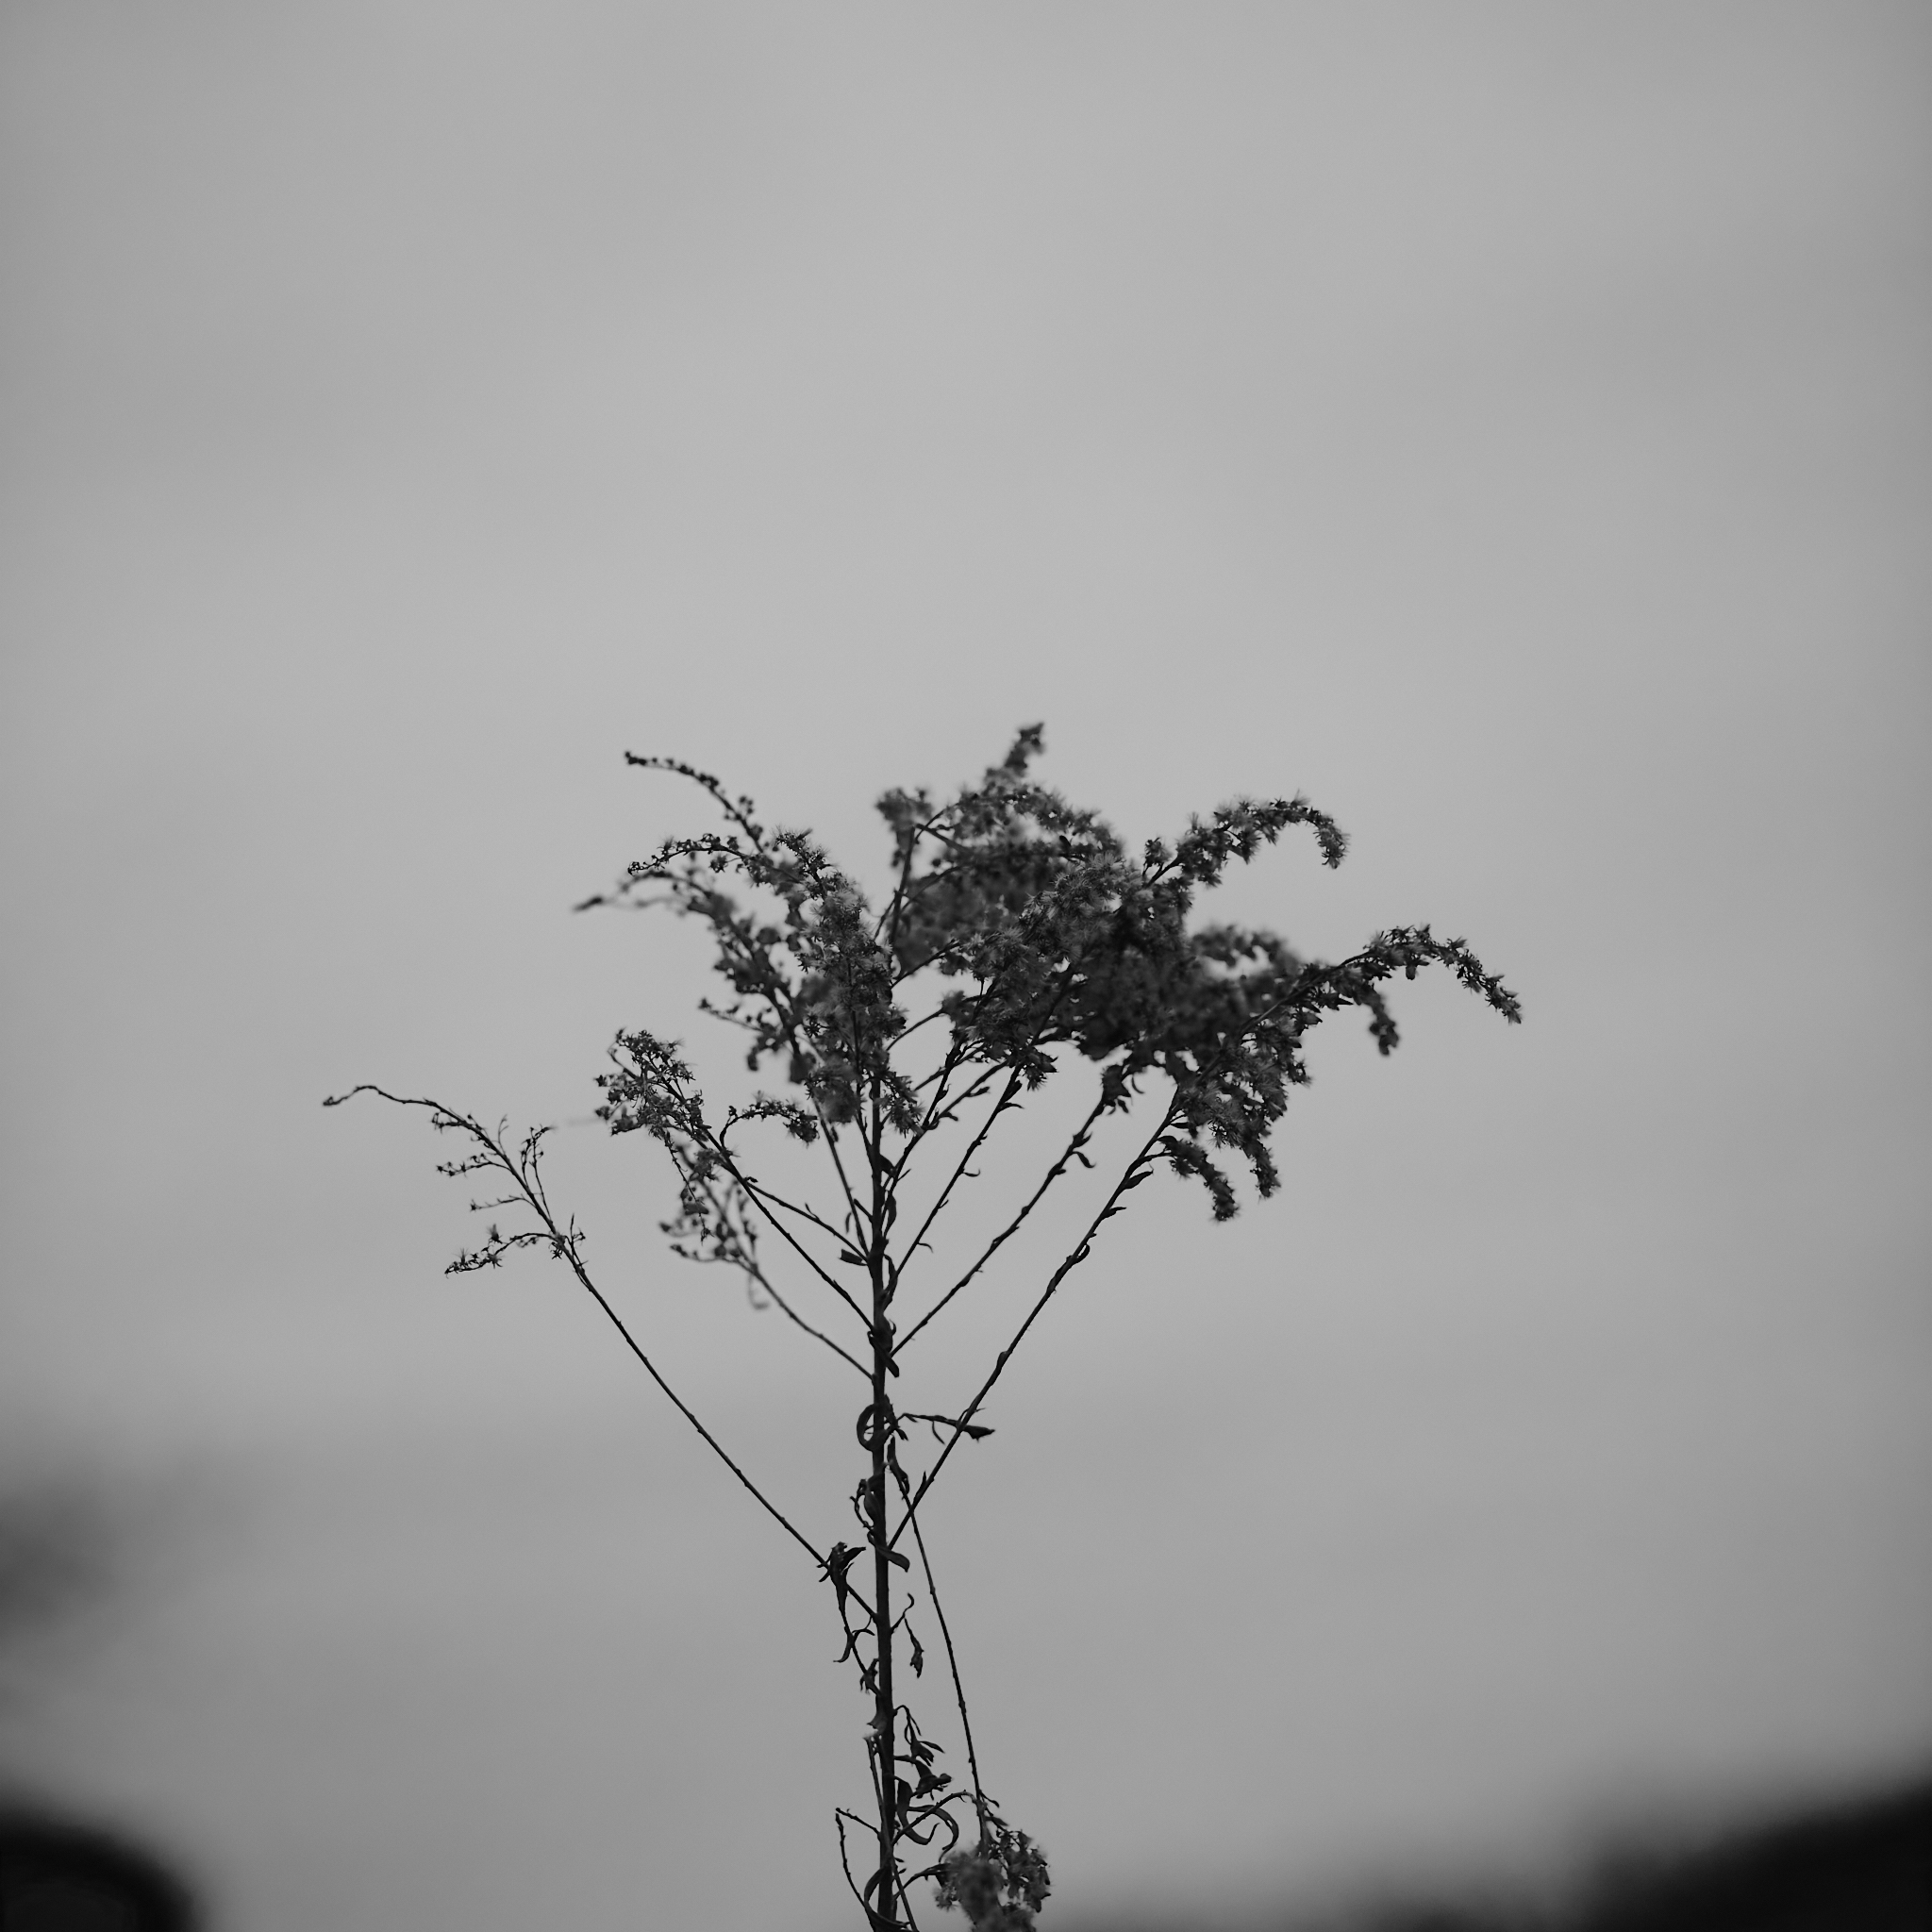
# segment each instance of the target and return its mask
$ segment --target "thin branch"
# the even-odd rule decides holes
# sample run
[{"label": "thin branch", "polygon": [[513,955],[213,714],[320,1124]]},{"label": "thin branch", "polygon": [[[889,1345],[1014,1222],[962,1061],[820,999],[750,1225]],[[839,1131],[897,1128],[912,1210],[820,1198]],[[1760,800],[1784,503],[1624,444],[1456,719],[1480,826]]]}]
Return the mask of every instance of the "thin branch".
[{"label": "thin branch", "polygon": [[734,802],[718,778],[682,761],[661,757],[641,755],[625,751],[625,762],[638,768],[666,771],[692,781],[710,795],[727,819],[738,824],[751,841],[754,850],[762,856],[768,849],[764,828],[750,817],[751,801],[747,798]]},{"label": "thin branch", "polygon": [[[699,1176],[681,1158],[675,1147],[665,1146],[685,1188],[698,1187],[720,1225],[731,1233],[732,1250],[712,1255],[694,1254],[674,1243],[674,1252],[704,1263],[720,1263],[735,1267],[766,1294],[796,1326],[824,1344],[865,1376],[870,1372],[838,1341],[805,1320],[775,1287],[757,1257],[755,1233],[748,1227],[734,1226],[726,1205],[708,1176]],[[491,1204],[498,1206],[516,1205],[510,1200]]]},{"label": "thin branch", "polygon": [[[921,1243],[997,1122],[1011,1102],[1024,1078],[1017,1066],[1010,1071],[1006,1090],[976,1132],[904,1253],[902,1267],[909,1265]],[[962,1103],[970,1096],[970,1092],[960,1097]]]},{"label": "thin branch", "polygon": [[841,1863],[848,1888],[865,1914],[869,1925],[876,1925],[876,1918],[866,1899],[861,1893],[852,1872],[845,1825],[848,1820],[869,1834],[875,1828],[842,1807],[835,1807],[835,1823],[838,1834]]},{"label": "thin branch", "polygon": [[[945,1019],[948,1015],[943,1008],[936,1006],[917,1020],[910,1022],[895,1035],[891,1043],[894,1049],[912,1034],[922,1027]],[[904,983],[903,977],[893,981],[895,987]]]},{"label": "thin branch", "polygon": [[486,1148],[498,1167],[508,1174],[530,1208],[541,1221],[554,1253],[568,1264],[582,1287],[591,1295],[646,1373],[762,1508],[823,1568],[826,1558],[765,1495],[667,1382],[583,1266],[576,1249],[576,1239],[558,1228],[542,1191],[508,1155],[498,1140],[474,1119],[431,1099],[396,1095],[373,1083],[362,1083],[343,1093],[325,1100],[325,1106],[336,1106],[366,1091],[394,1105],[429,1110],[433,1122],[456,1125]]},{"label": "thin branch", "polygon": [[868,1320],[849,1293],[793,1236],[789,1228],[764,1204],[764,1190],[738,1168],[728,1150],[712,1135],[708,1136],[725,1172],[740,1185],[772,1228],[863,1323]]},{"label": "thin branch", "polygon": [[[741,1185],[757,1187],[762,1198],[808,1222],[832,1237],[843,1248],[849,1248],[851,1244],[846,1235],[809,1208],[793,1202],[763,1184],[740,1176]],[[724,1144],[721,1138],[717,1142],[722,1152]]]},{"label": "thin branch", "polygon": [[925,1326],[984,1269],[998,1250],[1013,1236],[1089,1140],[1092,1126],[1108,1107],[1109,1097],[1106,1089],[1032,1195],[1014,1217],[991,1241],[964,1274],[946,1292],[896,1343],[895,1354],[902,1353],[913,1338]]},{"label": "thin branch", "polygon": [[925,879],[915,881],[912,877],[912,868],[920,840],[935,834],[935,829],[957,808],[953,803],[939,807],[924,823],[913,827],[907,842],[899,878],[891,900],[874,924],[874,937],[876,941],[884,931],[886,950],[890,953],[896,944],[900,919],[912,890],[925,883]]},{"label": "thin branch", "polygon": [[[1024,1077],[1018,1061],[1039,1049],[1072,982],[1074,962],[1071,961],[1059,976],[1059,985],[1029,1039],[1012,1062],[995,1061],[951,1102],[941,1106],[945,1076],[949,1075],[958,1050],[957,1040],[941,1069],[941,1087],[935,1093],[921,1133],[902,1154],[899,1164],[902,1170],[919,1141],[945,1118],[958,1119],[960,1108],[988,1089],[1000,1064],[1011,1066],[1008,1089],[985,1122],[952,1175],[906,1256],[908,1262],[991,1128],[1012,1098]],[[981,984],[982,998],[998,980],[997,973],[992,981]]]},{"label": "thin branch", "polygon": [[945,1083],[965,1060],[964,1054],[949,1050],[947,1061],[927,1079],[938,1078],[940,1082],[928,1104],[927,1115],[907,1138],[906,1143],[891,1165],[891,1182],[896,1189],[915,1153],[941,1125],[959,1119],[963,1108],[989,1089],[1004,1062],[992,1062],[948,1102],[945,1097]]},{"label": "thin branch", "polygon": [[[869,1225],[869,1218],[848,1178],[839,1149],[836,1128],[826,1116],[817,1095],[808,1084],[806,1091],[821,1128],[821,1132],[840,1183],[841,1189],[856,1224],[862,1222]],[[788,1032],[787,1040],[796,1053],[795,1036]]]},{"label": "thin branch", "polygon": [[794,1311],[774,1286],[760,1265],[754,1262],[746,1272],[793,1323],[808,1334],[819,1340],[863,1376],[869,1377],[869,1372],[862,1363],[835,1340],[813,1326]]},{"label": "thin branch", "polygon": [[907,1521],[910,1524],[929,1595],[941,1634],[956,1697],[974,1789],[974,1799],[983,1839],[986,1833],[987,1808],[966,1701],[953,1641],[939,1593],[905,1473],[895,1468],[901,1494],[907,1506]]},{"label": "thin branch", "polygon": [[939,1083],[928,1104],[928,1113],[899,1159],[898,1166],[902,1169],[908,1161],[913,1148],[926,1136],[950,1120],[958,1121],[963,1108],[988,1090],[1006,1061],[993,1060],[958,1093],[946,1098],[945,1084],[968,1058],[962,1052],[950,1057],[949,1063],[938,1070]]},{"label": "thin branch", "polygon": [[958,1416],[952,1434],[930,1469],[925,1472],[907,1507],[907,1513],[887,1542],[889,1549],[895,1545],[951,1454],[1031,1326],[1067,1274],[1090,1255],[1092,1241],[1103,1222],[1115,1211],[1123,1194],[1142,1175],[1152,1151],[1178,1115],[1177,1094],[1163,1111],[1160,1122],[1121,1174],[1074,1250],[1063,1258],[1008,1344],[1002,1350],[977,1393]]},{"label": "thin branch", "polygon": [[[777,1022],[780,1041],[796,1057],[803,1058],[794,990],[771,969],[765,949],[758,945],[749,915],[741,920],[708,918],[722,948],[726,931],[739,941],[740,956],[748,966],[763,966],[757,996],[761,997]],[[738,825],[751,843],[751,857],[769,862],[772,847],[764,827],[752,819],[750,799],[733,800],[716,777],[676,759],[625,753],[626,763],[641,768],[666,771],[692,781],[710,795],[727,819]],[[865,1214],[846,1174],[834,1128],[808,1085],[808,1092],[850,1212],[860,1220]],[[655,874],[688,891],[710,894],[703,883],[667,874]],[[638,882],[636,872],[617,888],[620,900]],[[600,895],[585,901],[582,908],[614,902]],[[746,870],[742,848],[732,849],[741,871]],[[674,890],[669,902],[685,909]]]},{"label": "thin branch", "polygon": [[[1068,1273],[1091,1254],[1091,1244],[1101,1224],[1117,1210],[1122,1196],[1142,1175],[1152,1151],[1180,1115],[1181,1090],[1176,1086],[1155,1129],[1124,1169],[1077,1244],[1061,1261],[1011,1341],[996,1358],[994,1366],[971,1403],[959,1414],[952,1434],[930,1469],[923,1476],[908,1514],[889,1541],[888,1548],[894,1546],[910,1518],[911,1507],[927,1493],[943,1465],[1026,1333]],[[1246,1038],[1254,1028],[1291,1000],[1285,995],[1250,1018],[1241,1036]],[[895,1356],[944,1305],[942,1301],[896,1343]],[[1034,1196],[1036,1201],[1065,1164],[1074,1143],[1070,1143],[1069,1155],[1064,1153]],[[1074,1140],[1080,1141],[1106,1103],[1106,1091]],[[1231,1041],[1205,1066],[1196,1069],[1197,1078],[1232,1051]],[[1018,1224],[1017,1219],[991,1244],[996,1247]],[[944,1299],[949,1301],[965,1284],[963,1279]],[[992,1252],[991,1246],[972,1272],[975,1273]],[[1020,1218],[1031,1209],[1031,1202]]]},{"label": "thin branch", "polygon": [[920,839],[924,828],[916,829],[907,841],[898,878],[890,900],[874,922],[873,933],[874,943],[879,943],[883,934],[883,945],[889,956],[896,943],[899,921]]}]

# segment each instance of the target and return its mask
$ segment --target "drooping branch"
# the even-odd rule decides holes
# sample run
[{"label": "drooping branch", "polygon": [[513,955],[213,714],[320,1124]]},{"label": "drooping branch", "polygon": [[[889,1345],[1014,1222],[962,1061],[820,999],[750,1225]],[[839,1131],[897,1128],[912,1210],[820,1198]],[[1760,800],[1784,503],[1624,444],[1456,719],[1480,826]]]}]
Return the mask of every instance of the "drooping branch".
[{"label": "drooping branch", "polygon": [[343,1093],[325,1099],[324,1106],[335,1107],[365,1091],[391,1104],[428,1111],[433,1128],[464,1133],[482,1149],[485,1163],[507,1175],[541,1224],[541,1239],[557,1258],[563,1260],[661,1391],[763,1509],[823,1569],[825,1559],[813,1544],[764,1493],[674,1390],[588,1273],[580,1255],[581,1235],[558,1225],[535,1168],[534,1137],[525,1160],[513,1160],[498,1139],[474,1118],[430,1098],[397,1095],[374,1083],[361,1083]]},{"label": "drooping branch", "polygon": [[[745,1174],[721,1135],[710,1127],[686,1065],[672,1047],[645,1031],[621,1033],[609,1055],[616,1071],[599,1077],[607,1098],[598,1110],[614,1133],[643,1131],[663,1145],[681,1172],[720,1168],[742,1190],[769,1225],[819,1279],[868,1326],[870,1321],[849,1293],[764,1203],[760,1185]],[[792,1108],[789,1121],[795,1137],[809,1141],[820,1135],[813,1117]],[[784,1111],[784,1103],[762,1102],[766,1110]]]},{"label": "drooping branch", "polygon": [[[726,1158],[721,1162],[744,1190],[766,1222],[821,1280],[865,1324],[870,1322],[849,1292],[791,1234],[788,1226],[772,1212],[769,1204],[790,1207],[790,1203],[781,1203],[757,1181],[739,1171]],[[811,1221],[846,1245],[842,1237],[814,1215]]]},{"label": "drooping branch", "polygon": [[[685,1200],[701,1199],[708,1210],[712,1228],[724,1230],[724,1238],[713,1237],[714,1253],[695,1252],[674,1240],[671,1250],[682,1257],[734,1266],[803,1332],[818,1341],[864,1376],[868,1372],[860,1361],[834,1339],[805,1319],[775,1286],[758,1257],[752,1229],[738,1227],[708,1174],[700,1174],[676,1147],[666,1149],[678,1174]],[[725,1168],[751,1206],[765,1211],[747,1182]],[[678,1228],[679,1223],[665,1224],[667,1233]]]}]

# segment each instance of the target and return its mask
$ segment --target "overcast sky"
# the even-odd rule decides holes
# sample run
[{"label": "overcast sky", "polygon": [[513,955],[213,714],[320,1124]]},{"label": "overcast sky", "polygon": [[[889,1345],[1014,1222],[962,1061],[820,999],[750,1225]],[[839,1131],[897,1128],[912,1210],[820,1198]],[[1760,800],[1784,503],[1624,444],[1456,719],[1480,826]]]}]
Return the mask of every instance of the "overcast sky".
[{"label": "overcast sky", "polygon": [[[1215,1229],[1197,1192],[1164,1182],[1053,1307],[936,1524],[991,1788],[1057,1857],[1058,1917],[1142,1896],[1286,1899],[1391,1871],[1530,1870],[1616,1819],[1704,1817],[1901,1774],[1932,1756],[1926,647],[1932,569],[1932,24],[1916,6],[794,8],[16,0],[0,19],[0,471],[7,1251],[0,1424],[11,1494],[91,1498],[105,1579],[72,1641],[8,1668],[6,1761],[72,1803],[145,1824],[204,1874],[232,1926],[325,1932],[556,1924],[843,1925],[828,1813],[864,1792],[861,1724],[823,1590],[543,1265],[446,1280],[466,1219],[418,1122],[317,1102],[365,1078],[525,1121],[582,1121],[617,1025],[700,1036],[695,934],[568,910],[665,833],[705,826],[698,796],[623,766],[626,748],[695,759],[877,877],[881,790],[963,782],[1043,718],[1047,777],[1140,840],[1235,794],[1307,791],[1354,835],[1340,874],[1284,845],[1224,899],[1330,957],[1391,923],[1465,934],[1524,998],[1520,1030],[1441,984],[1403,987],[1396,1057],[1337,1026],[1282,1130],[1283,1195]],[[641,1147],[563,1131],[555,1176],[664,1364],[825,1542],[841,1532],[851,1405],[774,1319],[658,1249],[665,1190]],[[990,1344],[1023,1270],[962,1322],[960,1346]]]}]

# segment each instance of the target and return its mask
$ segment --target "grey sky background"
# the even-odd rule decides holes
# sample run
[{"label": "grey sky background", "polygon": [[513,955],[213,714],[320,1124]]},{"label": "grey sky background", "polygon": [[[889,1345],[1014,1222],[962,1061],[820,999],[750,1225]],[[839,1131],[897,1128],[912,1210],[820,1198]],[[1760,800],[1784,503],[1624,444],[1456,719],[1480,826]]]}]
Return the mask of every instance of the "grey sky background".
[{"label": "grey sky background", "polygon": [[[962,782],[1043,718],[1049,779],[1141,839],[1238,792],[1307,791],[1355,836],[1341,874],[1284,846],[1223,898],[1322,954],[1411,919],[1466,935],[1525,999],[1520,1031],[1440,984],[1404,988],[1395,1058],[1337,1027],[1282,1131],[1284,1196],[1215,1230],[1197,1193],[1164,1185],[1057,1304],[941,1511],[941,1550],[993,1789],[1057,1857],[1059,1918],[1137,1898],[1283,1899],[1394,1871],[1534,1871],[1615,1819],[1685,1820],[1905,1773],[1932,1755],[1926,818],[1932,25],[1917,7],[1218,8],[20,5],[0,19],[6,1277],[0,1430],[11,1494],[92,1498],[108,1576],[90,1619],[6,1672],[5,1761],[49,1790],[150,1824],[203,1870],[231,1925],[320,1932],[535,1924],[842,1924],[828,1812],[862,1790],[861,1724],[822,1589],[541,1264],[457,1282],[438,1272],[470,1228],[418,1123],[316,1103],[361,1077],[525,1120],[580,1121],[619,1024],[702,1038],[695,934],[567,910],[702,803],[621,763],[625,748],[691,758],[873,868],[880,790]],[[666,1191],[641,1148],[563,1130],[554,1177],[663,1364],[821,1537],[839,1533],[851,1404],[790,1335],[656,1246]],[[989,1344],[1022,1275],[961,1326]]]}]

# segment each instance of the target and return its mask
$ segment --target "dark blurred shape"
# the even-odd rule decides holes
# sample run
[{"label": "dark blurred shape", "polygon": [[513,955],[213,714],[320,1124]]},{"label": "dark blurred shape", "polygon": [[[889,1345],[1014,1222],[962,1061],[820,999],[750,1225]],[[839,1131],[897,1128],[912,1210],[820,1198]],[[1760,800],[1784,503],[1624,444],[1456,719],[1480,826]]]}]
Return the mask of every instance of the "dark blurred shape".
[{"label": "dark blurred shape", "polygon": [[1435,1899],[1240,1918],[1177,1910],[1089,1920],[1072,1912],[1058,1932],[1932,1932],[1932,1777],[1882,1797],[1801,1812],[1683,1851],[1619,1854],[1559,1906],[1516,1904],[1491,1898]]},{"label": "dark blurred shape", "polygon": [[1879,1801],[1809,1813],[1721,1843],[1670,1864],[1624,1865],[1602,1877],[1574,1921],[1579,1932],[1927,1932],[1932,1926],[1932,1780]]},{"label": "dark blurred shape", "polygon": [[80,1484],[50,1482],[0,1494],[0,1649],[10,1649],[48,1626],[69,1622],[101,1593],[108,1578],[114,1526],[96,1491]]},{"label": "dark blurred shape", "polygon": [[195,1932],[202,1923],[187,1886],[150,1852],[104,1831],[23,1810],[0,1808],[0,1932]]},{"label": "dark blurred shape", "polygon": [[[18,1787],[0,1793],[0,1932],[195,1932],[204,1924],[187,1884],[153,1853],[107,1828],[60,1816],[41,1801],[22,1798]],[[118,1524],[96,1490],[78,1482],[48,1482],[0,1494],[0,1694],[31,1641],[63,1632],[99,1599],[110,1581]]]}]

